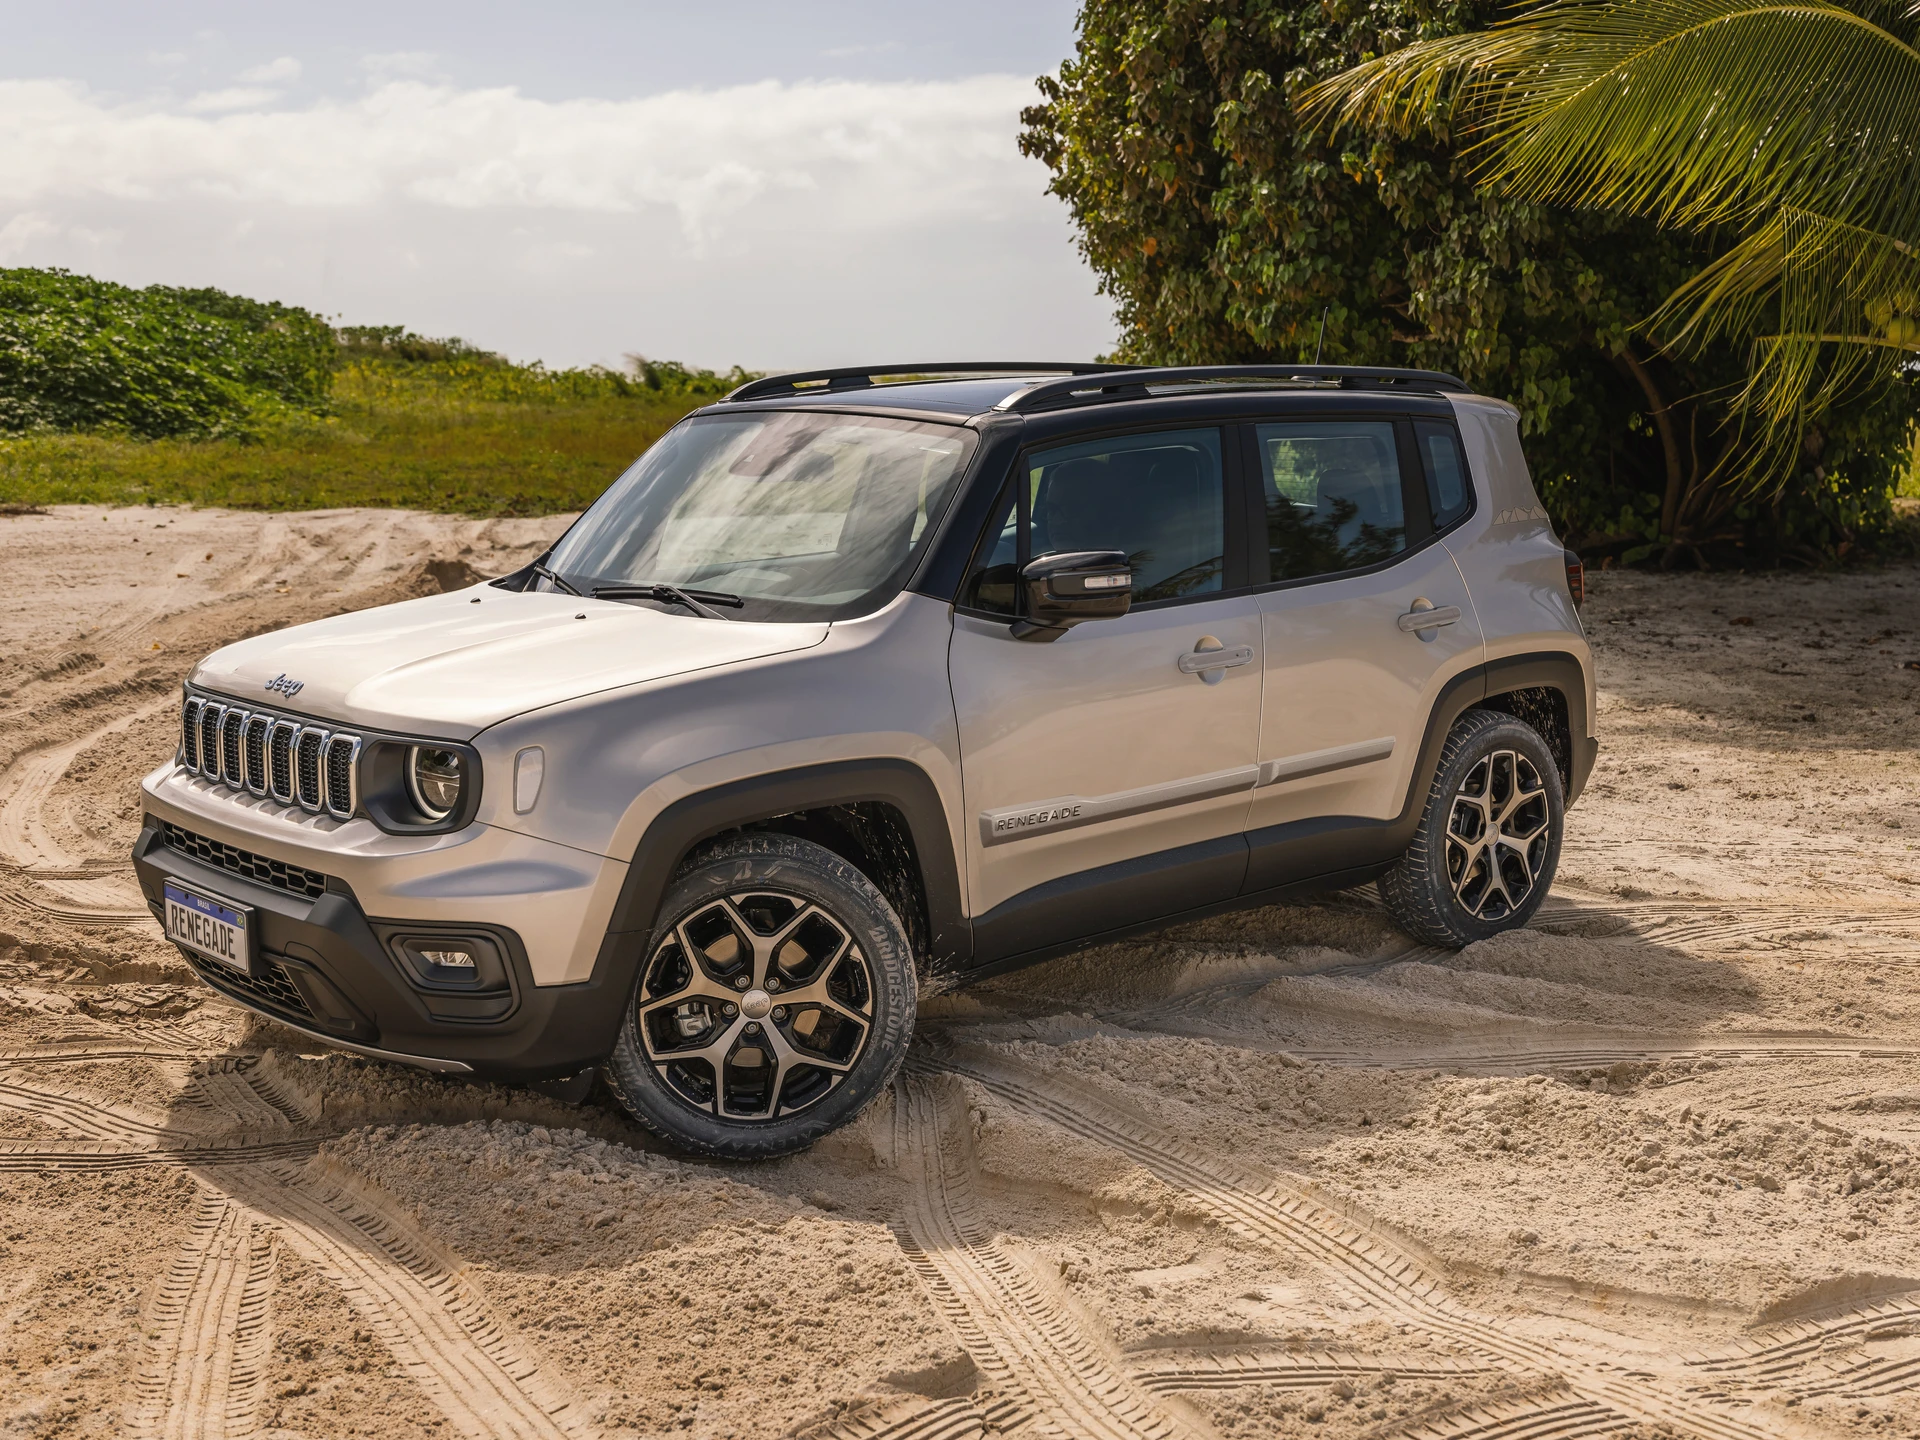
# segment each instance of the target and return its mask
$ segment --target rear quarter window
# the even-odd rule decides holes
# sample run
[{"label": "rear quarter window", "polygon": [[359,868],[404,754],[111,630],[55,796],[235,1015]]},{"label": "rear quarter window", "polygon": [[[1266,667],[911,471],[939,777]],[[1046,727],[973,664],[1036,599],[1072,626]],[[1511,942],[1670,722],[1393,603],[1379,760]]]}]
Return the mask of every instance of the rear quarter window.
[{"label": "rear quarter window", "polygon": [[1435,531],[1444,530],[1466,515],[1472,507],[1472,491],[1461,446],[1453,427],[1434,421],[1416,421],[1414,425],[1416,445],[1420,455]]}]

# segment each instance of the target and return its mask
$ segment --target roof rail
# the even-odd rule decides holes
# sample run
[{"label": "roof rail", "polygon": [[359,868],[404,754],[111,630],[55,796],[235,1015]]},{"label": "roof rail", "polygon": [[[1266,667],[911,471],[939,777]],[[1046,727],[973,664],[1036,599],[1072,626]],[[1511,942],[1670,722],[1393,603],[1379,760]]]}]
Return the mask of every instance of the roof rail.
[{"label": "roof rail", "polygon": [[1141,398],[1151,393],[1147,387],[1188,383],[1203,385],[1251,382],[1257,385],[1303,385],[1344,389],[1473,394],[1465,381],[1444,372],[1388,367],[1256,364],[1177,367],[1110,367],[1093,383],[1076,377],[1039,381],[1005,398],[995,408],[1017,414],[1070,404]]},{"label": "roof rail", "polygon": [[734,402],[870,388],[880,385],[882,376],[1053,375],[1073,376],[1127,370],[1128,366],[1077,362],[1021,362],[993,361],[969,363],[944,362],[917,364],[897,364],[815,370],[768,376],[745,384],[724,397],[727,402]]}]

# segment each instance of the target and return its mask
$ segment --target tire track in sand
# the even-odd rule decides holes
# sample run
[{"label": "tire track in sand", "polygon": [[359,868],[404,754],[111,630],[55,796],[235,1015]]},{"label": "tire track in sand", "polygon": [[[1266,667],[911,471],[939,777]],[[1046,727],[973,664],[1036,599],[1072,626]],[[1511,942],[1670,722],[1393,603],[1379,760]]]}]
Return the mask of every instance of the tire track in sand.
[{"label": "tire track in sand", "polygon": [[1127,1370],[1136,1383],[1153,1394],[1241,1388],[1256,1385],[1279,1389],[1317,1388],[1344,1379],[1366,1379],[1391,1374],[1398,1380],[1447,1380],[1487,1373],[1496,1367],[1469,1361],[1422,1356],[1366,1355],[1348,1352],[1239,1349],[1223,1351],[1142,1353],[1127,1357]]},{"label": "tire track in sand", "polygon": [[78,756],[102,740],[130,728],[178,702],[172,694],[165,694],[115,712],[114,717],[75,738],[39,746],[18,755],[0,776],[0,895],[49,919],[80,927],[115,927],[151,922],[151,915],[121,866],[103,875],[91,874],[90,858],[74,855],[48,809],[53,793]]},{"label": "tire track in sand", "polygon": [[1861,1304],[1809,1319],[1770,1327],[1727,1347],[1689,1357],[1687,1363],[1706,1375],[1744,1385],[1788,1388],[1808,1397],[1832,1394],[1852,1397],[1885,1396],[1920,1389],[1920,1345],[1908,1345],[1900,1354],[1848,1357],[1835,1353],[1841,1347],[1920,1336],[1920,1294],[1907,1294]]},{"label": "tire track in sand", "polygon": [[263,1161],[305,1157],[316,1153],[327,1136],[309,1138],[255,1144],[222,1142],[209,1142],[191,1146],[139,1149],[97,1142],[77,1141],[53,1144],[23,1141],[0,1141],[0,1173],[106,1173],[157,1165],[199,1170],[238,1164],[256,1164]]},{"label": "tire track in sand", "polygon": [[195,1066],[186,1092],[191,1103],[231,1120],[236,1127],[285,1131],[314,1123],[298,1104],[258,1073],[258,1058],[253,1056],[220,1057]]},{"label": "tire track in sand", "polygon": [[1245,1049],[1285,1054],[1299,1060],[1336,1066],[1402,1070],[1442,1069],[1491,1074],[1516,1074],[1558,1069],[1590,1069],[1621,1063],[1658,1063],[1689,1060],[1899,1060],[1920,1056],[1920,1043],[1817,1032],[1784,1032],[1710,1036],[1683,1034],[1659,1037],[1640,1032],[1628,1037],[1561,1025],[1551,1031],[1517,1022],[1500,1034],[1441,1043],[1305,1048],[1252,1032],[1207,1023],[1198,1016],[1169,1011],[1131,1009],[1099,1014],[1100,1021],[1134,1032],[1206,1040]]},{"label": "tire track in sand", "polygon": [[136,1404],[129,1420],[133,1434],[153,1440],[216,1440],[253,1434],[267,1379],[272,1336],[270,1304],[275,1275],[274,1236],[221,1193],[202,1188],[190,1234],[150,1306],[143,1327],[143,1349],[136,1380]]},{"label": "tire track in sand", "polygon": [[[159,1124],[76,1092],[40,1088],[13,1080],[0,1080],[0,1108],[28,1116],[67,1138],[57,1142],[0,1139],[0,1173],[107,1172],[152,1165],[200,1167],[229,1165],[311,1155],[331,1133],[290,1136],[284,1117],[263,1102],[260,1108],[273,1115],[275,1123],[247,1125],[241,1134],[200,1134]],[[264,1128],[271,1139],[255,1139],[245,1131]]]},{"label": "tire track in sand", "polygon": [[1447,1296],[1433,1267],[1385,1237],[1377,1223],[1349,1206],[1211,1155],[1089,1088],[1037,1074],[1005,1058],[974,1051],[940,1055],[938,1067],[981,1084],[1006,1102],[1128,1156],[1239,1236],[1311,1260],[1335,1287],[1368,1308],[1384,1310],[1531,1377],[1562,1376],[1575,1397],[1637,1421],[1664,1424],[1706,1440],[1771,1440],[1798,1430],[1728,1413],[1692,1391],[1680,1375],[1650,1371],[1640,1356],[1625,1362],[1589,1346],[1571,1347],[1540,1340],[1470,1311]]},{"label": "tire track in sand", "polygon": [[1856,897],[1851,904],[1838,905],[1815,897],[1792,899],[1691,900],[1675,898],[1628,900],[1569,889],[1563,885],[1547,898],[1532,925],[1549,933],[1579,935],[1579,930],[1567,928],[1595,918],[1632,927],[1632,931],[1597,937],[1671,944],[1767,936],[1772,931],[1787,928],[1869,927],[1893,924],[1903,933],[1891,938],[1920,940],[1914,929],[1911,905]]},{"label": "tire track in sand", "polygon": [[46,808],[59,781],[82,753],[109,736],[127,730],[161,710],[178,704],[177,696],[165,694],[129,709],[118,710],[112,719],[72,739],[32,749],[18,756],[0,776],[0,864],[19,870],[73,871],[84,867],[88,858],[74,855],[49,821]]},{"label": "tire track in sand", "polygon": [[[1391,1373],[1397,1380],[1443,1380],[1487,1373],[1489,1366],[1425,1356],[1370,1356],[1340,1352],[1242,1348],[1208,1351],[1162,1350],[1121,1356],[1120,1364],[1126,1375],[1148,1394],[1184,1394],[1262,1386],[1274,1389],[1313,1389],[1344,1379],[1372,1378]],[[989,1393],[934,1401],[915,1399],[898,1401],[849,1419],[802,1430],[802,1440],[970,1440],[1010,1432],[1033,1417],[1025,1402],[996,1398]]]},{"label": "tire track in sand", "polygon": [[[265,1302],[241,1304],[255,1258],[254,1232],[274,1233],[327,1276],[454,1427],[475,1440],[549,1440],[577,1432],[566,1397],[492,1314],[451,1257],[444,1255],[373,1191],[339,1176],[314,1185],[306,1171],[287,1162],[311,1155],[327,1136],[251,1144],[216,1139],[194,1145],[157,1145],[181,1134],[78,1096],[0,1081],[0,1101],[78,1138],[63,1148],[0,1142],[0,1170],[112,1170],[135,1164],[185,1164],[204,1190],[192,1229],[149,1313],[147,1359],[141,1371],[140,1434],[170,1437],[241,1433],[219,1427],[246,1405],[232,1380],[247,1375],[264,1321],[240,1323]],[[281,1134],[293,1127],[258,1091],[237,1118],[252,1124],[264,1110]],[[206,1075],[245,1084],[246,1074],[216,1067]],[[227,1086],[204,1091],[215,1104],[235,1098]]]},{"label": "tire track in sand", "polygon": [[1414,1423],[1400,1432],[1408,1440],[1570,1440],[1630,1428],[1635,1423],[1613,1409],[1578,1397],[1570,1398],[1563,1395],[1552,1403],[1543,1404],[1537,1396],[1485,1402]]},{"label": "tire track in sand", "polygon": [[315,1184],[307,1174],[284,1165],[250,1165],[222,1171],[217,1180],[223,1190],[336,1285],[351,1306],[455,1429],[475,1440],[554,1440],[580,1431],[566,1395],[544,1375],[531,1353],[507,1333],[454,1263],[365,1188],[342,1181]]},{"label": "tire track in sand", "polygon": [[170,1142],[193,1140],[189,1134],[133,1115],[75,1092],[43,1089],[0,1079],[0,1108],[26,1115],[77,1139],[110,1141],[143,1148],[162,1148]]},{"label": "tire track in sand", "polygon": [[941,1400],[904,1399],[876,1406],[846,1419],[826,1422],[800,1430],[797,1440],[984,1440],[1019,1431],[1032,1416],[1021,1402],[993,1401],[975,1395]]},{"label": "tire track in sand", "polygon": [[1598,1039],[1581,1044],[1523,1046],[1475,1045],[1338,1049],[1289,1049],[1285,1052],[1303,1061],[1394,1070],[1441,1068],[1481,1073],[1523,1073],[1551,1069],[1584,1069],[1623,1063],[1657,1063],[1680,1060],[1825,1060],[1908,1059],[1920,1054],[1920,1044],[1865,1037],[1784,1034],[1738,1038],[1673,1037],[1669,1043],[1611,1043]]},{"label": "tire track in sand", "polygon": [[1084,1440],[1171,1440],[1198,1435],[1191,1425],[1160,1407],[1147,1392],[1128,1377],[1120,1360],[1071,1316],[1067,1308],[983,1230],[973,1193],[970,1129],[951,1121],[944,1082],[917,1075],[895,1086],[895,1164],[910,1188],[906,1211],[895,1232],[902,1249],[933,1300],[962,1339],[992,1389],[1030,1409],[1035,1433]]}]

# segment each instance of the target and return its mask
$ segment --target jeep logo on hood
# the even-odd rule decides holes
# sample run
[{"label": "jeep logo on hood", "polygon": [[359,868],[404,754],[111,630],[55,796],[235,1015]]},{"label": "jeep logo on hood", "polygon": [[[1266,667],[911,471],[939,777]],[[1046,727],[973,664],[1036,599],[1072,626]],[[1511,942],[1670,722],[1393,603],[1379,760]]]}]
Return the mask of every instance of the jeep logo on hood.
[{"label": "jeep logo on hood", "polygon": [[270,692],[278,691],[291,700],[304,686],[304,682],[292,680],[282,673],[265,683],[264,689]]}]

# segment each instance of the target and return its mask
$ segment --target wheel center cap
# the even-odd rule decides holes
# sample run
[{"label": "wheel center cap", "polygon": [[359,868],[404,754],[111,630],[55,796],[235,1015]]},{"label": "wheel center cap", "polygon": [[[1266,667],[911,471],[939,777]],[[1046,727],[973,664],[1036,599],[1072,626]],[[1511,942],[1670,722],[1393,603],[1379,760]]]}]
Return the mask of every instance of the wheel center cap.
[{"label": "wheel center cap", "polygon": [[748,991],[740,998],[740,1012],[749,1019],[758,1020],[763,1019],[770,1014],[773,1004],[771,996],[764,990],[756,988]]}]

